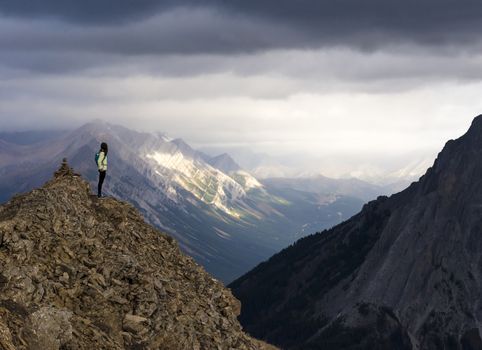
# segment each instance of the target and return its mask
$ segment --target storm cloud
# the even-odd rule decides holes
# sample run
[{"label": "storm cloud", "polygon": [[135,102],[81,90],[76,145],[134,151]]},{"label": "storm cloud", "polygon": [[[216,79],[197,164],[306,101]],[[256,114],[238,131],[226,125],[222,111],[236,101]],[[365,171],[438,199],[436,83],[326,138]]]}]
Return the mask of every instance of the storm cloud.
[{"label": "storm cloud", "polygon": [[[365,50],[373,50],[381,46],[407,42],[436,46],[447,45],[460,45],[469,46],[478,43],[482,17],[482,2],[475,0],[456,1],[452,0],[401,1],[393,0],[340,0],[336,1],[322,0],[259,0],[255,1],[237,0],[186,0],[182,1],[132,0],[53,0],[41,1],[15,0],[0,0],[0,13],[11,18],[54,20],[72,24],[70,34],[77,40],[80,28],[87,28],[86,41],[92,35],[98,38],[90,43],[91,48],[140,53],[151,52],[207,52],[232,53],[280,48],[310,49],[331,45],[350,45]],[[112,35],[112,28],[124,28],[117,37]],[[81,46],[86,44],[80,39]],[[145,26],[137,25],[144,22]],[[47,43],[40,41],[39,45]]]},{"label": "storm cloud", "polygon": [[[367,54],[382,52],[409,53],[420,56],[428,51],[433,55],[451,57],[466,53],[475,54],[482,52],[482,42],[479,34],[482,21],[482,2],[476,1],[430,0],[426,1],[358,0],[321,1],[317,0],[290,1],[286,0],[231,1],[211,0],[160,1],[102,0],[95,1],[53,0],[39,1],[15,0],[0,0],[0,62],[5,67],[50,73],[80,70],[98,66],[110,66],[139,59],[145,61],[167,60],[171,57],[197,57],[200,63],[185,67],[185,71],[210,72],[202,56],[226,58],[267,53],[274,51],[307,51],[347,49]],[[168,66],[163,72],[171,73]]]}]

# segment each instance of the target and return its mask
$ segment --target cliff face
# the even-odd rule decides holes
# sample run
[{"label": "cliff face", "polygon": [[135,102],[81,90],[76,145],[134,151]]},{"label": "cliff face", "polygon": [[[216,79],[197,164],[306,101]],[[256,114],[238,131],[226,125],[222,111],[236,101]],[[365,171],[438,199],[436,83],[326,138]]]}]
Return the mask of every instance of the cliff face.
[{"label": "cliff face", "polygon": [[0,350],[23,349],[265,349],[264,345],[244,334],[236,318],[241,305],[222,284],[211,277],[190,258],[182,254],[173,239],[149,226],[132,206],[110,198],[99,200],[89,194],[89,185],[65,164],[46,185],[25,195],[15,197],[0,208]]},{"label": "cliff face", "polygon": [[482,116],[478,116],[465,136],[448,142],[430,170],[417,182],[404,191],[389,198],[383,197],[366,205],[359,214],[330,230],[303,239],[259,266],[232,284],[233,292],[243,302],[242,323],[250,333],[289,349],[482,349],[480,331],[482,323]]}]

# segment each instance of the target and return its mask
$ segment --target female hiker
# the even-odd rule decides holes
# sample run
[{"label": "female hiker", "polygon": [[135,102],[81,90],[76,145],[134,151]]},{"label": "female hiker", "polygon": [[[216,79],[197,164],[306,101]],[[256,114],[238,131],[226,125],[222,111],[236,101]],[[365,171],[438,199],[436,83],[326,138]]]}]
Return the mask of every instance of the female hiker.
[{"label": "female hiker", "polygon": [[106,175],[107,169],[107,161],[108,145],[104,142],[102,142],[100,148],[99,152],[96,155],[96,161],[98,168],[99,173],[98,190],[98,198],[102,198],[102,186]]}]

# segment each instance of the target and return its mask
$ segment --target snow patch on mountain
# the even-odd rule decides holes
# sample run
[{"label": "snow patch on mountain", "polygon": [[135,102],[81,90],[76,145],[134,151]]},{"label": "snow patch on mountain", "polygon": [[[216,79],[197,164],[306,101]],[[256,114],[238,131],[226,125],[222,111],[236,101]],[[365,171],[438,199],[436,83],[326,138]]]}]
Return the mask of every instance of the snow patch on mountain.
[{"label": "snow patch on mountain", "polygon": [[250,174],[247,172],[243,170],[238,170],[238,171],[230,173],[230,176],[239,184],[243,187],[245,191],[249,191],[249,190],[262,188],[263,186],[259,181]]},{"label": "snow patch on mountain", "polygon": [[[239,201],[246,197],[246,192],[243,186],[227,175],[204,162],[194,159],[185,157],[181,152],[177,151],[172,153],[159,152],[155,152],[146,155],[146,158],[155,162],[156,172],[169,187],[179,186],[192,194],[199,200],[207,204],[212,205],[226,213],[236,217],[240,215],[232,209],[234,202]],[[251,188],[257,184],[246,176],[247,182]]]}]

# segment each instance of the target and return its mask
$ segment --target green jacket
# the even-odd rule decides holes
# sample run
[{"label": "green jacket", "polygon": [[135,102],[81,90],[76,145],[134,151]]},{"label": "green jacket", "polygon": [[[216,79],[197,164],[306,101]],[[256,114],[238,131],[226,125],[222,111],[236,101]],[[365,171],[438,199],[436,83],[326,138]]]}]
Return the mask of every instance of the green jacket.
[{"label": "green jacket", "polygon": [[107,171],[107,156],[102,150],[99,154],[98,161],[97,160],[98,170],[101,171]]}]

